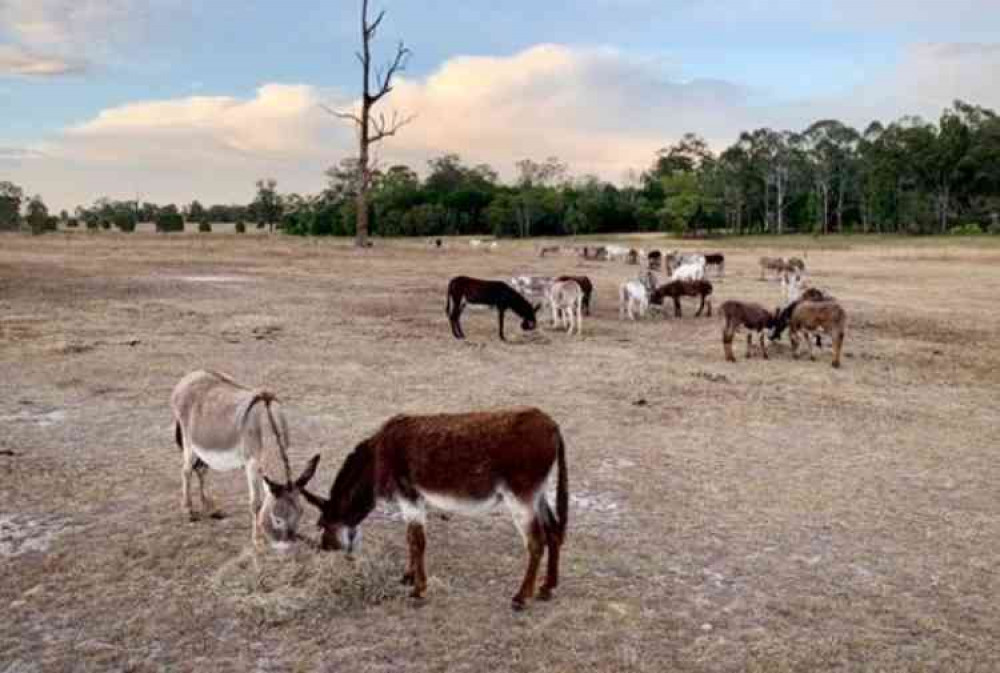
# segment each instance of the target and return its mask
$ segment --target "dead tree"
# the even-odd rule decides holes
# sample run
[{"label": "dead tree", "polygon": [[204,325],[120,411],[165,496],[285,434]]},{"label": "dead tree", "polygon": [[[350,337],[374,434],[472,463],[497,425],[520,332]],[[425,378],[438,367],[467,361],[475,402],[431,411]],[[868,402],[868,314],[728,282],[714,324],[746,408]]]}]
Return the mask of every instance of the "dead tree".
[{"label": "dead tree", "polygon": [[394,111],[388,120],[383,113],[372,116],[372,109],[380,100],[392,91],[392,78],[404,69],[411,52],[399,41],[394,59],[384,68],[375,67],[373,82],[370,45],[385,14],[385,10],[380,11],[374,21],[368,21],[368,0],[362,0],[361,26],[362,30],[362,50],[355,54],[362,67],[362,94],[360,111],[343,112],[326,109],[338,118],[350,120],[357,128],[359,140],[358,183],[356,232],[355,245],[366,248],[369,228],[368,197],[374,171],[370,148],[387,137],[392,136],[402,127],[411,121],[413,117],[404,117]]}]

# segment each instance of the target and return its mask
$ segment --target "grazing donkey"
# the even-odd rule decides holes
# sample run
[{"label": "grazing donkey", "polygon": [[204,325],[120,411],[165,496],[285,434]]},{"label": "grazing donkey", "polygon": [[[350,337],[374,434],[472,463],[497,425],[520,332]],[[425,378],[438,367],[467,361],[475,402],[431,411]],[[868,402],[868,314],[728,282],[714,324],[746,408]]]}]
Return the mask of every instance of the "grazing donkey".
[{"label": "grazing donkey", "polygon": [[582,332],[582,308],[584,292],[580,285],[575,280],[555,281],[549,288],[548,299],[552,309],[553,327],[562,327],[562,315],[566,314],[567,332],[572,335],[575,324],[577,336]]},{"label": "grazing donkey", "polygon": [[706,262],[706,271],[708,267],[714,267],[717,271],[719,278],[724,277],[725,263],[725,256],[721,253],[709,253],[704,255]]},{"label": "grazing donkey", "polygon": [[755,303],[735,301],[730,300],[723,303],[721,308],[725,321],[723,332],[723,340],[725,359],[730,362],[736,361],[732,348],[732,341],[737,330],[741,327],[748,329],[746,358],[751,358],[752,332],[759,332],[760,349],[763,359],[768,359],[764,331],[774,327],[774,315],[764,307]]},{"label": "grazing donkey", "polygon": [[[568,518],[568,479],[564,442],[558,425],[548,416],[536,408],[518,408],[498,411],[393,417],[376,434],[361,442],[344,462],[332,486],[328,500],[305,491],[305,498],[320,510],[321,548],[328,550],[352,550],[358,538],[357,528],[374,508],[377,500],[396,501],[407,524],[408,564],[402,581],[413,586],[412,597],[422,598],[428,585],[424,563],[426,504],[454,512],[483,513],[502,500],[507,505],[527,547],[530,559],[521,587],[512,600],[513,609],[522,609],[534,593],[538,568],[546,547],[548,552],[547,575],[538,597],[548,601],[557,585],[560,548],[564,541]],[[545,496],[546,480],[555,465],[557,472],[555,516]]]},{"label": "grazing donkey", "polygon": [[465,338],[460,322],[460,318],[466,304],[475,304],[493,306],[498,309],[499,333],[500,339],[505,341],[504,328],[505,311],[512,310],[522,319],[521,328],[525,331],[532,331],[537,327],[536,313],[541,304],[532,305],[518,292],[503,282],[478,279],[464,276],[458,276],[451,279],[447,291],[446,310],[454,336],[458,339]]},{"label": "grazing donkey", "polygon": [[654,290],[650,297],[650,303],[662,306],[666,297],[671,297],[674,303],[675,317],[682,317],[680,297],[685,296],[700,297],[701,303],[695,315],[699,317],[707,306],[707,316],[712,317],[712,304],[709,298],[714,290],[711,282],[706,280],[684,281],[675,280],[667,283]]},{"label": "grazing donkey", "polygon": [[[253,543],[258,544],[260,531],[276,549],[284,549],[297,539],[297,525],[302,512],[297,496],[315,473],[319,455],[314,456],[298,479],[293,481],[287,454],[288,438],[287,423],[272,392],[244,387],[224,374],[200,370],[188,374],[176,385],[171,396],[171,406],[175,424],[175,438],[183,454],[182,485],[183,504],[191,521],[198,518],[192,507],[190,484],[192,472],[197,473],[203,513],[219,518],[219,513],[204,489],[208,468],[225,471],[243,468],[248,481]],[[267,429],[275,435],[278,456],[284,468],[284,483],[272,481],[261,473],[261,462],[268,457],[264,438]],[[261,476],[266,486],[263,503],[258,507]]]},{"label": "grazing donkey", "polygon": [[647,270],[644,274],[640,274],[638,278],[626,281],[619,286],[619,318],[624,319],[626,313],[629,319],[634,320],[633,309],[643,318],[649,310],[649,298],[651,293],[656,286],[656,277],[653,272]]},{"label": "grazing donkey", "polygon": [[591,301],[593,294],[593,285],[588,276],[560,276],[555,279],[557,281],[565,281],[572,280],[578,283],[583,292],[583,300],[582,307],[584,316],[590,316]]},{"label": "grazing donkey", "polygon": [[810,359],[815,360],[812,340],[808,338],[811,333],[818,338],[818,331],[822,330],[832,337],[833,349],[832,367],[840,368],[841,355],[846,329],[846,313],[837,301],[828,300],[826,301],[805,301],[799,302],[792,312],[789,322],[789,335],[792,346],[793,357],[798,358],[799,335],[800,331],[806,333],[806,342]]},{"label": "grazing donkey", "polygon": [[[769,340],[774,341],[780,340],[782,334],[789,324],[792,312],[803,301],[821,301],[834,300],[833,296],[828,294],[817,288],[810,287],[804,290],[798,298],[787,305],[776,313],[775,324],[769,336]],[[821,342],[819,334],[815,334],[816,347],[821,347]]]}]

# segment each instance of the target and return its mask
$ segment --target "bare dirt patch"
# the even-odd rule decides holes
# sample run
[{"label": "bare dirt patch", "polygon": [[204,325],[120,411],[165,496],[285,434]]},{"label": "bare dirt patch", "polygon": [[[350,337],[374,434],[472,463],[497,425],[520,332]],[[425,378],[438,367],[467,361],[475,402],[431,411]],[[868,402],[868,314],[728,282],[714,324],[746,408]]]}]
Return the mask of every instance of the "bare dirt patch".
[{"label": "bare dirt patch", "polygon": [[[727,255],[727,278],[715,282],[715,305],[731,298],[777,305],[779,286],[757,281],[759,255],[806,256],[812,282],[840,298],[849,315],[843,369],[831,369],[826,346],[814,362],[793,359],[787,341],[771,347],[772,358],[723,362],[719,317],[619,321],[614,291],[637,267],[534,255],[534,245],[505,242],[491,255],[460,242],[441,252],[410,242],[390,242],[359,252],[340,242],[263,237],[133,236],[2,237],[0,270],[0,604],[9,606],[0,627],[0,670],[427,671],[1000,671],[1000,516],[997,505],[1000,373],[997,248],[989,243],[776,239],[704,242]],[[569,447],[571,517],[557,598],[515,615],[508,608],[526,563],[520,538],[503,508],[481,518],[431,517],[428,528],[429,597],[414,604],[399,583],[405,561],[405,526],[391,508],[377,512],[364,525],[365,543],[354,561],[306,548],[287,555],[250,551],[245,479],[238,473],[211,473],[209,487],[229,517],[190,524],[180,510],[180,467],[166,401],[180,376],[200,366],[218,369],[280,394],[292,424],[292,466],[322,453],[315,490],[326,491],[346,453],[391,415],[531,404],[560,422]],[[468,342],[453,340],[444,313],[444,288],[453,274],[506,278],[514,274],[590,274],[596,285],[595,310],[578,339],[544,326],[526,335],[511,320],[508,344],[497,340],[495,313],[469,310],[463,317]],[[695,244],[639,235],[628,240],[646,247],[694,249]]]}]

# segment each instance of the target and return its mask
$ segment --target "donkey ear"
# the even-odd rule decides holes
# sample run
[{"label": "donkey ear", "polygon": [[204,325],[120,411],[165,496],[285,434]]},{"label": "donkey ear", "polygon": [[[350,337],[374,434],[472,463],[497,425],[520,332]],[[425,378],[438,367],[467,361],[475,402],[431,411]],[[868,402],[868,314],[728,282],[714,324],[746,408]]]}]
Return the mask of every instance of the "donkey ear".
[{"label": "donkey ear", "polygon": [[295,487],[301,490],[312,478],[314,475],[320,458],[320,454],[315,454],[301,474],[295,482]]},{"label": "donkey ear", "polygon": [[318,509],[324,511],[329,501],[308,491],[304,488],[300,488],[301,493],[309,503]]},{"label": "donkey ear", "polygon": [[285,490],[285,486],[281,484],[271,481],[266,475],[262,475],[263,480],[270,493],[275,497],[280,497]]}]

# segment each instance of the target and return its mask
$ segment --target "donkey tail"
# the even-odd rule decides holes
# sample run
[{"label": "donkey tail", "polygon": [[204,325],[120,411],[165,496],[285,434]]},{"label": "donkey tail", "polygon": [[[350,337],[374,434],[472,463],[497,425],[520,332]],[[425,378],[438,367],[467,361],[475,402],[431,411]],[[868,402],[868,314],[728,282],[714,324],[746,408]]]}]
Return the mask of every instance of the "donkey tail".
[{"label": "donkey tail", "polygon": [[254,392],[254,397],[247,409],[247,415],[254,405],[261,401],[264,405],[267,417],[278,446],[281,459],[285,473],[286,483],[290,484],[292,480],[291,468],[288,456],[288,433],[287,426],[282,416],[280,424],[276,420],[272,408],[272,404],[278,401],[277,397],[273,392],[265,390],[259,390]]},{"label": "donkey tail", "polygon": [[558,446],[557,451],[557,489],[556,496],[557,532],[558,538],[561,546],[565,538],[565,533],[568,525],[569,507],[568,478],[568,473],[565,455],[565,443],[561,433],[557,431]]},{"label": "donkey tail", "polygon": [[183,432],[179,421],[175,421],[175,440],[179,448],[183,450]]}]

